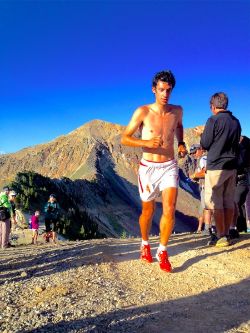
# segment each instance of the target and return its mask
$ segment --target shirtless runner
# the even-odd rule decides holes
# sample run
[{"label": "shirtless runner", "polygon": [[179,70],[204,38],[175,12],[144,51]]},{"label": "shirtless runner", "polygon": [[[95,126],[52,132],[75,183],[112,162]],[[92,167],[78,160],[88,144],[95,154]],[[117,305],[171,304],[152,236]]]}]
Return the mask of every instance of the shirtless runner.
[{"label": "shirtless runner", "polygon": [[[168,259],[167,249],[166,251],[168,241],[173,229],[178,187],[178,168],[176,160],[174,158],[174,136],[176,135],[178,142],[178,153],[184,152],[186,149],[183,139],[182,108],[179,106],[168,104],[171,93],[175,85],[175,79],[171,71],[163,71],[156,74],[153,79],[152,86],[152,90],[155,96],[155,103],[146,105],[137,108],[122,136],[121,143],[124,145],[143,148],[143,153],[138,172],[138,182],[140,197],[142,201],[142,212],[139,221],[142,238],[141,251],[141,259],[147,262],[151,263],[153,260],[150,249],[149,240],[149,235],[153,216],[155,208],[155,200],[158,196],[162,191],[162,198],[163,212],[160,222],[160,243],[156,255],[158,261],[162,270],[169,272],[171,271],[171,265]],[[133,136],[139,128],[141,131],[141,139]]]}]

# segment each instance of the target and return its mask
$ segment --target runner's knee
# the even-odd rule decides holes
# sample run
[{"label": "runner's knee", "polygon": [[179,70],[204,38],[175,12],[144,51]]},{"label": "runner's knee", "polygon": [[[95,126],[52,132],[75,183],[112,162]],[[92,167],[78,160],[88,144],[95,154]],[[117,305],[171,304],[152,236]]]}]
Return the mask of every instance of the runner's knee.
[{"label": "runner's knee", "polygon": [[175,205],[173,204],[167,204],[169,205],[165,205],[163,208],[163,215],[168,217],[175,214]]},{"label": "runner's knee", "polygon": [[154,206],[150,207],[143,207],[142,212],[142,216],[146,218],[151,218],[153,216],[154,212]]}]

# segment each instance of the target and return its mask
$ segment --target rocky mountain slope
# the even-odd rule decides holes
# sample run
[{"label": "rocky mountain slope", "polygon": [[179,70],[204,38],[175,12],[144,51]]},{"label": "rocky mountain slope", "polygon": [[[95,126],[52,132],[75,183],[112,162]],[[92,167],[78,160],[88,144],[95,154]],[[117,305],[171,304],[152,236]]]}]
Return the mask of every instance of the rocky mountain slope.
[{"label": "rocky mountain slope", "polygon": [[[173,268],[173,273],[166,273],[161,271],[157,262],[146,264],[138,260],[140,239],[109,239],[73,242],[61,242],[61,246],[57,247],[41,242],[38,246],[27,245],[0,251],[0,332],[5,333],[45,333],[49,332],[64,333],[139,333],[178,332],[193,333],[248,333],[250,329],[249,312],[250,304],[249,273],[250,255],[249,251],[250,241],[249,234],[244,235],[233,245],[225,249],[206,246],[209,237],[191,234],[172,235],[169,245],[169,253]],[[158,239],[150,238],[154,254],[158,245]]]},{"label": "rocky mountain slope", "polygon": [[[87,211],[99,224],[102,232],[110,236],[118,236],[124,232],[128,235],[138,235],[139,231],[137,220],[140,212],[140,202],[137,187],[137,173],[138,165],[141,155],[141,150],[122,146],[120,142],[120,137],[123,130],[122,126],[98,120],[94,120],[63,136],[59,137],[48,143],[26,148],[13,154],[0,155],[0,185],[10,182],[18,172],[29,170],[54,179],[56,185],[71,195],[79,207],[86,207]],[[198,210],[198,202],[194,197],[184,190],[180,189],[177,207],[177,216],[176,231],[193,230],[196,224],[195,216]],[[153,235],[158,232],[158,222],[161,211],[157,208],[152,230]],[[195,141],[191,129],[185,132],[185,138],[188,146]]]}]

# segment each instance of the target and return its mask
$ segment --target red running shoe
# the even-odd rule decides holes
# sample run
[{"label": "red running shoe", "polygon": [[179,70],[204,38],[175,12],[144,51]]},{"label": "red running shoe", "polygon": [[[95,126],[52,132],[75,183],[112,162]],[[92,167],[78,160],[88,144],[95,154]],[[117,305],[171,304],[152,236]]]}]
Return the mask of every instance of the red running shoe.
[{"label": "red running shoe", "polygon": [[149,262],[147,263],[152,263],[153,261],[153,260],[150,249],[150,245],[142,245],[141,248],[141,252],[140,259]]},{"label": "red running shoe", "polygon": [[159,261],[160,269],[167,272],[171,272],[172,270],[171,264],[170,263],[168,259],[168,256],[167,251],[159,251],[161,252],[157,252],[156,257],[157,260]]}]

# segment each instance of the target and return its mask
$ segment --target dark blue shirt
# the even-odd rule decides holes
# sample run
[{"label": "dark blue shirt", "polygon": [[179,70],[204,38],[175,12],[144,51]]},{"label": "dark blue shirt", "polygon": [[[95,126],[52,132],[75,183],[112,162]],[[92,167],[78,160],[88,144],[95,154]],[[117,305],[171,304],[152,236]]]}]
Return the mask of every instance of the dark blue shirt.
[{"label": "dark blue shirt", "polygon": [[231,111],[222,111],[212,116],[207,120],[204,131],[201,137],[201,143],[202,147],[208,151],[207,160],[207,170],[232,170],[237,168],[237,159],[239,147],[239,143],[241,132],[241,127],[238,119],[232,115]]}]

